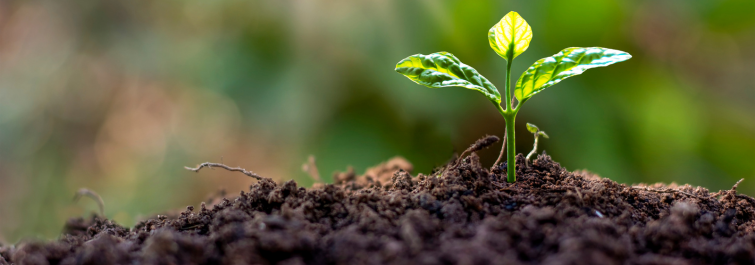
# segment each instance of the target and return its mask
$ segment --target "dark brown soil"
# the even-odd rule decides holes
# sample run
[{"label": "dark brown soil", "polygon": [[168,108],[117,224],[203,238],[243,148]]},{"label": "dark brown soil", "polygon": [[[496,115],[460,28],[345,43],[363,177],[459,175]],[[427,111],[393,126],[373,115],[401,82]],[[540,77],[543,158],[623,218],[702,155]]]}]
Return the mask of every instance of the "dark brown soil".
[{"label": "dark brown soil", "polygon": [[522,156],[518,157],[518,181],[513,184],[504,183],[505,175],[500,169],[491,171],[481,166],[478,157],[474,154],[440,176],[411,175],[398,167],[410,170],[411,165],[399,159],[372,169],[364,177],[344,172],[337,175],[337,184],[305,189],[290,181],[280,184],[263,179],[235,198],[221,200],[213,207],[189,208],[174,217],[161,216],[142,222],[130,229],[100,218],[69,220],[59,241],[51,242],[30,242],[0,248],[0,264],[373,264],[755,264],[754,200],[733,190],[710,193],[705,189],[688,186],[671,187],[660,185],[631,187],[583,172],[569,172],[546,156],[541,156],[525,171]]}]

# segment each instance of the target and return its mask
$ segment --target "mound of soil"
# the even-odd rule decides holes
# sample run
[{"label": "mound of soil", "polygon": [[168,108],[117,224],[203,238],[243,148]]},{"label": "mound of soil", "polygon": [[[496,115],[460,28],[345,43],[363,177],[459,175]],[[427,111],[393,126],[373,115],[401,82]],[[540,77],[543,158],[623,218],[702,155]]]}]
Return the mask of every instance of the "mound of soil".
[{"label": "mound of soil", "polygon": [[505,182],[505,167],[490,171],[482,166],[474,153],[457,165],[431,175],[409,175],[411,165],[398,159],[384,164],[362,176],[346,173],[337,174],[337,184],[305,189],[290,181],[280,184],[264,179],[252,185],[249,191],[231,199],[222,199],[212,207],[203,204],[197,211],[191,206],[174,217],[161,216],[142,222],[130,229],[101,218],[69,220],[59,241],[33,242],[0,248],[0,264],[377,264],[755,264],[754,199],[736,193],[736,188],[711,194],[704,188],[685,186],[629,186],[583,172],[569,172],[543,154],[525,170],[522,155],[517,156],[518,182],[511,184]]}]

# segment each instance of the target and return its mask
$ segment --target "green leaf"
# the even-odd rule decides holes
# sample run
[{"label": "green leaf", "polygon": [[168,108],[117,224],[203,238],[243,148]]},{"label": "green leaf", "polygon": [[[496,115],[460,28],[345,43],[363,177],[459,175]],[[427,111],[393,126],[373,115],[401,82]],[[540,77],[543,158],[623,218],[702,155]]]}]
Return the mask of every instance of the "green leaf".
[{"label": "green leaf", "polygon": [[532,133],[536,133],[540,130],[539,129],[536,125],[529,123],[527,123],[526,126],[527,130]]},{"label": "green leaf", "polygon": [[543,131],[540,130],[536,125],[529,123],[527,123],[526,126],[527,130],[532,133],[541,136],[545,137],[546,139],[549,138],[547,134]]},{"label": "green leaf", "polygon": [[517,12],[511,11],[489,30],[488,36],[490,45],[500,56],[509,61],[526,51],[532,38],[532,29],[528,24]]},{"label": "green leaf", "polygon": [[419,54],[410,56],[400,61],[396,66],[396,71],[404,75],[414,82],[431,88],[452,87],[461,87],[478,91],[482,93],[490,100],[499,103],[501,102],[501,98],[497,88],[473,68],[463,63],[451,53],[445,52],[440,52],[427,55]]},{"label": "green leaf", "polygon": [[523,102],[544,89],[560,82],[564,79],[573,76],[581,74],[588,69],[605,66],[630,59],[631,55],[622,51],[598,47],[581,48],[579,47],[572,47],[563,50],[553,56],[544,58],[537,61],[525,71],[516,83],[515,95],[519,102]]}]

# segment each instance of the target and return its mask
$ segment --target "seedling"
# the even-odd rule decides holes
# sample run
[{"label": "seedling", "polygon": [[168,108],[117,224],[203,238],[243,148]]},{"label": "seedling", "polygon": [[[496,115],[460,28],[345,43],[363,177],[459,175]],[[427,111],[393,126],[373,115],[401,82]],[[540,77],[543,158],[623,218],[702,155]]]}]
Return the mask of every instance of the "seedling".
[{"label": "seedling", "polygon": [[529,161],[533,155],[534,156],[537,152],[537,149],[539,136],[542,136],[547,139],[549,138],[547,134],[543,131],[542,131],[535,125],[527,122],[526,126],[529,132],[533,133],[534,135],[534,143],[532,151],[528,154],[525,160],[525,163],[526,167],[529,167]]},{"label": "seedling", "polygon": [[100,214],[100,215],[104,217],[104,200],[95,192],[91,190],[84,188],[80,188],[76,193],[74,198],[74,202],[78,202],[79,199],[83,196],[84,196],[88,197],[97,202],[99,208]]},{"label": "seedling", "polygon": [[504,101],[506,106],[501,106],[502,99],[497,88],[473,68],[463,63],[450,52],[439,52],[426,55],[418,54],[407,57],[398,63],[395,70],[416,83],[432,88],[451,87],[460,87],[478,91],[493,103],[505,120],[506,126],[507,182],[515,182],[516,178],[515,149],[515,133],[514,128],[516,116],[522,105],[534,95],[551,86],[569,77],[581,74],[588,69],[610,65],[631,58],[631,54],[621,51],[598,47],[583,48],[579,47],[566,48],[552,56],[538,60],[523,73],[517,81],[512,93],[510,86],[512,63],[515,57],[526,51],[532,38],[532,29],[518,13],[511,11],[489,30],[488,37],[490,45],[495,52],[507,61],[505,90]]}]

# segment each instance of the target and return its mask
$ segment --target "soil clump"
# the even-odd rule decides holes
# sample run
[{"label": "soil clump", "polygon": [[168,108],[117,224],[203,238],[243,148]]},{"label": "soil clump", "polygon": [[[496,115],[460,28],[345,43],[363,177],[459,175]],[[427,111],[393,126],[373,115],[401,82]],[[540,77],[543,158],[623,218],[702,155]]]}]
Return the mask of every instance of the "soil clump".
[{"label": "soil clump", "polygon": [[197,209],[191,206],[172,216],[161,216],[141,222],[129,229],[101,217],[71,219],[66,224],[62,236],[54,242],[26,242],[13,246],[0,246],[0,264],[370,264],[755,264],[755,199],[736,193],[736,188],[714,193],[699,187],[654,184],[650,186],[628,186],[584,172],[569,172],[546,155],[541,155],[526,168],[521,153],[517,158],[517,183],[506,183],[505,165],[492,170],[482,167],[475,153],[430,175],[410,175],[411,165],[404,160],[395,159],[370,170],[364,176],[356,176],[353,171],[335,175],[336,183],[306,189],[291,181],[279,184],[264,178],[236,197],[220,199],[210,207],[204,203]]}]

